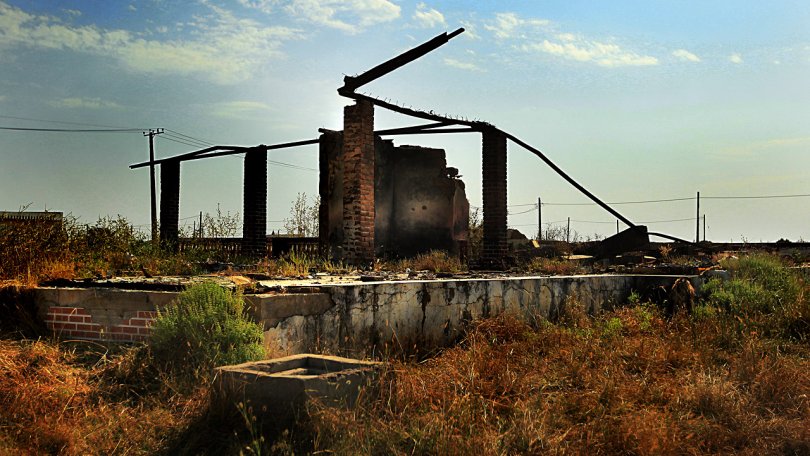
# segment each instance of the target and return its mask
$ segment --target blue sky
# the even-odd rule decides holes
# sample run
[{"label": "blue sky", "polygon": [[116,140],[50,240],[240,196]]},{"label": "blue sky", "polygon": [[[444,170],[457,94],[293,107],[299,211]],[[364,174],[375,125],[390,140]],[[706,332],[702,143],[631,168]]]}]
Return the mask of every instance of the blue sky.
[{"label": "blue sky", "polygon": [[[336,95],[344,74],[356,74],[444,31],[465,27],[466,32],[435,52],[363,88],[370,93],[416,107],[490,122],[543,150],[552,160],[606,201],[619,202],[693,197],[698,190],[705,197],[810,194],[807,170],[810,163],[810,4],[798,1],[648,1],[404,2],[389,0],[206,0],[179,2],[149,0],[125,2],[0,0],[0,127],[87,128],[92,125],[142,129],[161,127],[213,144],[256,145],[315,138],[319,127],[340,129],[342,108],[349,101]],[[149,224],[148,172],[127,167],[148,157],[148,143],[141,133],[53,133],[0,130],[0,210],[15,210],[30,203],[30,210],[59,210],[92,222],[99,216],[122,214],[136,225]],[[583,234],[610,234],[616,230],[614,218],[593,205],[563,206],[554,204],[589,202],[528,152],[509,146],[509,224],[534,235],[538,213],[530,205],[542,196],[544,222],[572,219],[572,228]],[[810,239],[809,197],[760,199],[703,199],[708,238],[715,241]],[[224,157],[187,163],[182,172],[181,216],[187,224],[200,211],[241,211],[241,159]],[[270,159],[300,167],[270,166],[268,228],[279,229],[297,192],[317,193],[317,146],[271,152]],[[480,136],[397,137],[397,143],[442,147],[448,151],[448,164],[461,170],[472,206],[480,206]],[[695,206],[694,200],[615,206],[632,221],[649,222],[650,229],[693,239]],[[156,139],[156,156],[165,157],[195,149],[165,136]],[[377,110],[378,128],[412,125],[413,120]]]}]

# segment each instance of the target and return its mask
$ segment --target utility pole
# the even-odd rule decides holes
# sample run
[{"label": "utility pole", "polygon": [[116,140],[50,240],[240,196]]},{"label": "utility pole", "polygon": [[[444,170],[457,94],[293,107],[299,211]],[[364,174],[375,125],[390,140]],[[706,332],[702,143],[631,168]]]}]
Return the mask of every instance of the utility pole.
[{"label": "utility pole", "polygon": [[154,160],[155,162],[154,151],[154,136],[164,133],[162,128],[158,128],[156,129],[149,129],[149,133],[145,132],[142,134],[149,137],[150,181],[151,215],[151,235],[153,243],[158,241],[158,237],[157,208],[156,195],[155,169]]},{"label": "utility pole", "polygon": [[699,243],[700,241],[700,193],[698,190],[696,200],[696,234],[695,243]]},{"label": "utility pole", "polygon": [[706,241],[706,216],[704,212],[703,217],[703,241]]},{"label": "utility pole", "polygon": [[567,220],[566,238],[566,242],[569,243],[570,243],[570,217],[568,217]]},{"label": "utility pole", "polygon": [[537,205],[538,209],[538,235],[537,237],[538,241],[542,240],[542,204],[541,199],[539,196]]}]

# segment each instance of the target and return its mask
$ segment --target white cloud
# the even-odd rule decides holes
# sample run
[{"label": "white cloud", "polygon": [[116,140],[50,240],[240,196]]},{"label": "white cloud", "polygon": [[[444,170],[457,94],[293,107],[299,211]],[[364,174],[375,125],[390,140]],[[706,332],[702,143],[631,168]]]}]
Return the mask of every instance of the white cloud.
[{"label": "white cloud", "polygon": [[307,21],[333,28],[349,33],[358,33],[366,27],[380,23],[392,21],[400,16],[400,7],[388,0],[288,0],[284,8],[288,13]]},{"label": "white cloud", "polygon": [[283,55],[280,48],[284,41],[295,38],[297,31],[286,27],[266,27],[252,20],[236,18],[227,10],[205,3],[211,12],[189,25],[186,39],[161,41],[143,38],[146,35],[118,29],[103,29],[92,25],[76,26],[62,23],[59,18],[30,14],[0,1],[0,48],[21,47],[76,51],[116,58],[125,67],[134,72],[200,76],[221,84],[230,84],[246,80],[270,59]]},{"label": "white cloud", "polygon": [[241,100],[214,104],[210,109],[210,113],[219,117],[244,119],[253,117],[260,112],[273,109],[268,105],[264,103],[255,101]]},{"label": "white cloud", "polygon": [[730,146],[720,149],[713,154],[719,157],[737,157],[735,158],[758,156],[768,156],[774,154],[781,154],[794,152],[803,153],[810,144],[810,137],[791,137],[787,138],[774,138]]},{"label": "white cloud", "polygon": [[494,22],[484,25],[485,29],[493,32],[498,39],[505,39],[515,37],[519,29],[526,26],[535,27],[547,26],[551,22],[543,19],[524,19],[519,17],[514,13],[497,13]]},{"label": "white cloud", "polygon": [[239,3],[245,7],[256,9],[263,12],[263,13],[270,14],[273,9],[272,7],[274,2],[271,0],[238,0]]},{"label": "white cloud", "polygon": [[474,40],[480,39],[480,35],[477,32],[477,27],[474,23],[467,21],[460,21],[461,25],[464,27],[465,31],[461,36]]},{"label": "white cloud", "polygon": [[61,108],[76,109],[76,108],[87,109],[114,109],[122,107],[114,102],[103,100],[99,98],[64,98],[50,103],[53,106]]},{"label": "white cloud", "polygon": [[538,51],[572,60],[583,62],[591,62],[604,67],[641,66],[657,65],[659,63],[657,58],[650,56],[642,55],[629,51],[624,50],[616,44],[592,41],[570,34],[557,35],[564,42],[553,42],[546,39],[540,42],[525,44],[520,48],[526,51]]},{"label": "white cloud", "polygon": [[443,14],[435,9],[429,8],[423,1],[416,5],[418,6],[413,16],[414,19],[421,28],[432,28],[437,26],[446,25],[446,22]]},{"label": "white cloud", "polygon": [[137,9],[133,4],[129,4],[131,5],[128,5],[128,10],[133,12],[137,11]]},{"label": "white cloud", "polygon": [[684,49],[679,49],[672,52],[672,55],[679,59],[683,61],[696,62],[700,62],[701,60],[697,55]]},{"label": "white cloud", "polygon": [[473,63],[465,62],[450,58],[445,58],[444,61],[445,64],[451,67],[469,71],[483,71],[482,69]]},{"label": "white cloud", "polygon": [[743,59],[739,53],[732,53],[728,58],[730,62],[735,64],[739,64],[743,63]]}]

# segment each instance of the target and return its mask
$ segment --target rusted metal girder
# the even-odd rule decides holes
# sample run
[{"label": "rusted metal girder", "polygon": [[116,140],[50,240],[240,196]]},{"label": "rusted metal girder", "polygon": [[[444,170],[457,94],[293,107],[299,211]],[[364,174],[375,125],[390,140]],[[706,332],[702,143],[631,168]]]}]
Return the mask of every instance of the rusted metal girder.
[{"label": "rusted metal girder", "polygon": [[445,44],[451,39],[465,31],[464,28],[460,28],[449,34],[445,32],[426,42],[387,61],[378,65],[371,69],[357,76],[344,76],[344,86],[338,89],[338,93],[342,95],[354,93],[356,89],[375,80],[417,59]]},{"label": "rusted metal girder", "polygon": [[514,136],[508,133],[501,131],[508,139],[534,154],[542,160],[559,175],[595,203],[613,215],[631,228],[637,227],[635,224],[593,194],[576,181],[561,169],[539,150],[533,147]]},{"label": "rusted metal girder", "polygon": [[[204,149],[150,162],[149,161],[131,165],[130,168],[133,169],[149,166],[151,163],[158,164],[169,161],[189,161],[220,156],[233,155],[247,152],[258,148],[266,151],[315,144],[319,143],[319,139],[315,139],[305,140],[271,145],[247,146],[214,146]],[[209,153],[215,151],[221,152]]]}]

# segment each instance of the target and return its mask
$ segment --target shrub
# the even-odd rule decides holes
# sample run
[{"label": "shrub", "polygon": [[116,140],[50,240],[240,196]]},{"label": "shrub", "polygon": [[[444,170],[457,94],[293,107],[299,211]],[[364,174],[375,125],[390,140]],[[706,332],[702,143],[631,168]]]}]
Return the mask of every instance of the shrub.
[{"label": "shrub", "polygon": [[228,291],[213,283],[203,283],[190,287],[179,295],[177,302],[159,311],[158,316],[154,324],[149,344],[156,361],[163,367],[172,370],[189,367],[196,376],[204,375],[215,366],[234,364],[261,359],[265,354],[262,343],[263,335],[261,326],[251,321],[244,311],[244,303],[241,293]]},{"label": "shrub", "polygon": [[703,288],[704,300],[707,305],[716,309],[718,313],[737,321],[739,329],[749,328],[759,330],[767,335],[797,339],[806,339],[810,334],[810,305],[803,295],[803,287],[798,277],[782,263],[778,257],[764,254],[755,254],[735,259],[726,260],[721,263],[731,272],[731,279],[724,281],[712,279]]}]

